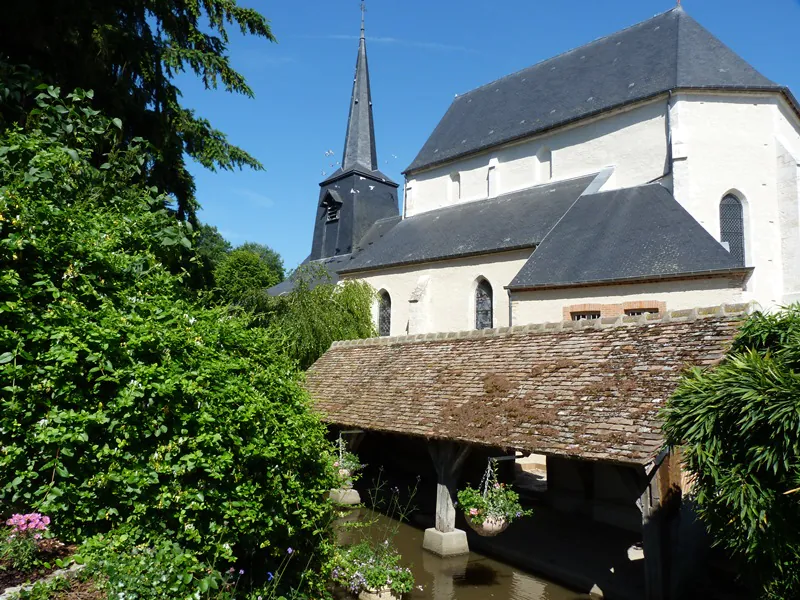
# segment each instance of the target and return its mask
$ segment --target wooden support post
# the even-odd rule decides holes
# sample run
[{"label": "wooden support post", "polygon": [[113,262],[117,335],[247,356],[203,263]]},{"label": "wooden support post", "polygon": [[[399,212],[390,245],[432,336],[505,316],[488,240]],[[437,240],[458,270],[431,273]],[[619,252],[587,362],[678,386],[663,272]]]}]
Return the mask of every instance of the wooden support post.
[{"label": "wooden support post", "polygon": [[668,458],[646,475],[646,486],[640,498],[642,513],[642,527],[646,592],[645,600],[669,600],[671,595],[671,560],[672,556],[671,533],[672,522],[680,510],[681,498],[680,490],[676,485],[674,489],[670,486],[670,470],[671,462]]},{"label": "wooden support post", "polygon": [[455,519],[456,513],[454,503],[458,479],[463,463],[469,452],[470,446],[447,441],[435,441],[429,443],[429,451],[433,460],[437,476],[436,529],[441,532],[447,533],[455,530]]},{"label": "wooden support post", "polygon": [[441,556],[451,556],[469,553],[465,532],[455,528],[456,511],[454,501],[458,479],[463,464],[469,452],[470,446],[450,441],[429,441],[428,446],[437,475],[437,496],[436,505],[435,528],[426,530],[423,543],[423,547]]}]

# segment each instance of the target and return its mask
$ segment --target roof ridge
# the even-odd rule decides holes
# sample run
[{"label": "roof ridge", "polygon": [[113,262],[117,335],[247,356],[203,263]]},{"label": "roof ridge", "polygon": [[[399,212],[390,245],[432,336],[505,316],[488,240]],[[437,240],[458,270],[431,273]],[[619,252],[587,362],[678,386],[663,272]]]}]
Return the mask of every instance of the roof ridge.
[{"label": "roof ridge", "polygon": [[674,310],[663,313],[655,313],[633,316],[608,317],[594,320],[551,322],[489,329],[434,333],[337,341],[333,342],[330,348],[335,348],[374,345],[389,345],[421,342],[458,340],[507,336],[516,334],[545,333],[591,329],[608,329],[665,323],[677,323],[716,318],[727,320],[744,317],[754,311],[755,303],[724,304],[716,306]]},{"label": "roof ridge", "polygon": [[570,49],[549,57],[500,77],[490,82],[471,89],[466,92],[457,95],[455,102],[479,90],[490,87],[504,80],[520,74],[523,72],[581,49],[600,42],[611,37],[625,32],[673,12],[686,14],[682,7],[678,6],[663,12],[658,13],[652,17],[638,22],[595,39]]},{"label": "roof ridge", "polygon": [[553,180],[501,194],[490,198],[480,198],[460,202],[418,213],[402,219],[404,221],[418,217],[426,216],[441,211],[452,209],[457,207],[474,205],[483,202],[488,202],[500,200],[507,200],[510,196],[542,188],[564,184],[574,183],[581,179],[592,177],[593,178],[600,174],[599,173],[590,173],[563,179]]}]

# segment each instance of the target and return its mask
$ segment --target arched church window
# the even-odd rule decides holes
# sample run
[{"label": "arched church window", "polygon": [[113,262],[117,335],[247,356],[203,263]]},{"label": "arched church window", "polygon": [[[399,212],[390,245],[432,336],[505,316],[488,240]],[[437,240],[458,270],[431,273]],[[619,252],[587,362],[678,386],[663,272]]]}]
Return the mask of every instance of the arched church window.
[{"label": "arched church window", "polygon": [[383,289],[379,294],[378,328],[380,337],[390,336],[391,326],[391,299],[389,294]]},{"label": "arched church window", "polygon": [[478,283],[475,294],[475,317],[476,329],[487,329],[493,327],[493,295],[492,288],[487,280],[481,279]]},{"label": "arched church window", "polygon": [[727,245],[731,255],[740,265],[745,266],[744,214],[741,201],[734,194],[728,194],[722,200],[719,207],[720,215],[720,240]]}]

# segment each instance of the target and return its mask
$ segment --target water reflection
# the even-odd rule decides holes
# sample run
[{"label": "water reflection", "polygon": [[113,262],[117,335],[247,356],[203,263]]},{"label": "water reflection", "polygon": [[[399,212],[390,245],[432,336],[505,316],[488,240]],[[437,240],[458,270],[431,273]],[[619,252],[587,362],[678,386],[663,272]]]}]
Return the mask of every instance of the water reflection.
[{"label": "water reflection", "polygon": [[[476,553],[457,557],[441,558],[422,550],[423,531],[401,523],[394,541],[403,558],[403,564],[412,568],[417,584],[422,586],[422,590],[416,589],[405,598],[409,600],[484,600],[492,598],[499,600],[583,600],[589,597],[569,590],[559,585]],[[376,515],[380,525],[371,531],[384,531],[391,528],[392,523],[386,516]],[[353,532],[345,533],[347,543],[355,541]],[[355,515],[347,515],[346,520],[358,519],[358,512],[354,511]]]}]

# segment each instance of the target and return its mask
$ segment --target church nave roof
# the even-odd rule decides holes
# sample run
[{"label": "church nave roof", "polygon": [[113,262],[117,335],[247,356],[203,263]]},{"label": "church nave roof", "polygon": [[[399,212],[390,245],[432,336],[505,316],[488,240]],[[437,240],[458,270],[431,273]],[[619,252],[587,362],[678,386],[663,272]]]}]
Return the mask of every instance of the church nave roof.
[{"label": "church nave roof", "polygon": [[389,228],[394,221],[385,220],[376,224],[354,250],[352,257],[338,272],[343,273],[360,271],[525,248],[532,248],[538,244],[594,179],[595,175],[577,178],[533,187],[492,198],[458,204],[422,213],[405,219]]},{"label": "church nave roof", "polygon": [[692,217],[662,185],[656,183],[647,185],[581,196],[541,243],[508,287],[513,290],[582,286],[596,284],[733,273],[745,274],[751,270],[738,264],[731,254]]},{"label": "church nave roof", "polygon": [[797,108],[797,102],[788,90],[765,77],[678,7],[648,20],[542,62],[478,88],[456,98],[406,172],[412,172],[534,134],[628,104],[644,100],[675,89],[759,90],[782,91]]}]

